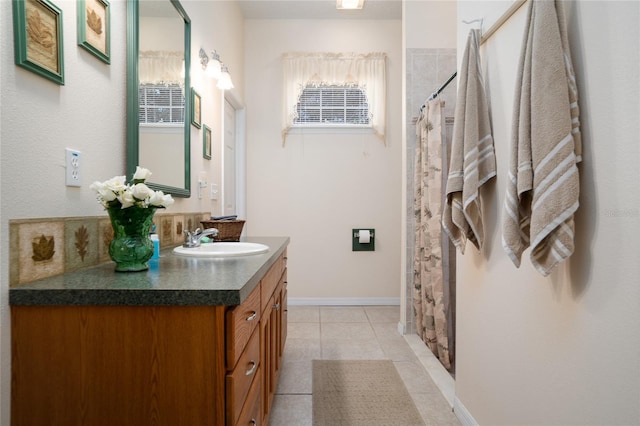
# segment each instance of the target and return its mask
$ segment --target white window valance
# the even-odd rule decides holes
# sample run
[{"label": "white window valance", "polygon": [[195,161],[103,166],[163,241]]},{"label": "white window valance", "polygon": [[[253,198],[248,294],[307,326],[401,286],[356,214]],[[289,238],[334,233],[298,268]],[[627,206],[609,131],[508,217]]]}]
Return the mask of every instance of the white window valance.
[{"label": "white window valance", "polygon": [[138,60],[140,84],[177,84],[184,87],[184,53],[180,51],[140,51]]},{"label": "white window valance", "polygon": [[386,54],[377,52],[367,54],[345,53],[284,53],[283,58],[283,104],[283,125],[282,129],[283,145],[289,130],[294,126],[294,121],[297,117],[296,106],[304,88],[310,85],[320,86],[325,85],[356,85],[365,91],[369,105],[369,109],[371,116],[371,126],[377,136],[385,141],[386,113]]}]

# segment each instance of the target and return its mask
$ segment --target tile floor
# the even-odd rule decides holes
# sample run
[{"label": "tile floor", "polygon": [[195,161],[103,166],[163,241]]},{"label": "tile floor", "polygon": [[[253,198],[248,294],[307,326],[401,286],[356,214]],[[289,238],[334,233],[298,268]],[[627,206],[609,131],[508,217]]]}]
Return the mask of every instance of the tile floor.
[{"label": "tile floor", "polygon": [[[341,307],[289,306],[288,336],[283,357],[283,364],[269,424],[271,426],[312,426],[312,398],[311,359],[392,359],[407,388],[427,425],[461,425],[453,413],[450,404],[424,368],[425,362],[418,357],[421,347],[411,349],[417,343],[406,339],[397,332],[397,326],[400,316],[400,306],[357,306]],[[435,379],[446,381],[446,376],[439,379],[436,374]]]}]

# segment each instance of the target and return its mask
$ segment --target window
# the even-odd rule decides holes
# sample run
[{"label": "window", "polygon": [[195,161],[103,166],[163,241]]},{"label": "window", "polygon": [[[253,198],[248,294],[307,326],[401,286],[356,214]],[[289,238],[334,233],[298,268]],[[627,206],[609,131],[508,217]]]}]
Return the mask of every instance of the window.
[{"label": "window", "polygon": [[294,121],[294,127],[309,126],[321,126],[325,125],[334,126],[369,126],[370,120],[369,107],[365,91],[359,87],[334,85],[314,86],[310,85],[304,88],[296,106],[297,115]]},{"label": "window", "polygon": [[292,52],[283,54],[283,96],[282,141],[284,146],[289,130],[304,131],[308,128],[322,128],[323,131],[349,133],[366,127],[365,131],[370,131],[384,141],[386,124],[386,54],[381,52],[363,53],[316,53]]},{"label": "window", "polygon": [[139,124],[167,125],[178,124],[183,125],[185,121],[185,102],[183,88],[178,84],[141,84],[139,87]]}]

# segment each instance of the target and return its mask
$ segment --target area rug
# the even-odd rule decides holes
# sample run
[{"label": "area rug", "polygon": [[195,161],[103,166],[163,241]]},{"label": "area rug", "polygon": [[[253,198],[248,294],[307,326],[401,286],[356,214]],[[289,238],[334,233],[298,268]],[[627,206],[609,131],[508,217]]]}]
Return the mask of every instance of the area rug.
[{"label": "area rug", "polygon": [[392,361],[388,360],[312,360],[312,378],[313,426],[320,426],[415,426],[425,424]]}]

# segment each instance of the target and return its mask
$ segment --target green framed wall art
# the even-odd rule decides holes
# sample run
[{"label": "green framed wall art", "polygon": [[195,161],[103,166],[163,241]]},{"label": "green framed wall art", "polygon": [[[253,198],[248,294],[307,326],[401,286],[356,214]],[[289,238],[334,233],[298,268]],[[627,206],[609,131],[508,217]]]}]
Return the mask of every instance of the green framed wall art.
[{"label": "green framed wall art", "polygon": [[108,1],[104,0],[77,0],[77,30],[78,44],[104,62],[110,65],[110,5]]},{"label": "green framed wall art", "polygon": [[212,156],[212,132],[210,127],[206,125],[203,125],[203,158],[211,160]]},{"label": "green framed wall art", "polygon": [[64,85],[64,67],[62,10],[47,0],[13,0],[14,49],[16,65],[29,70],[60,85]]},{"label": "green framed wall art", "polygon": [[197,91],[196,92],[192,87],[191,92],[191,113],[192,115],[191,120],[191,124],[197,128],[201,128],[202,124],[201,103],[201,97]]}]

